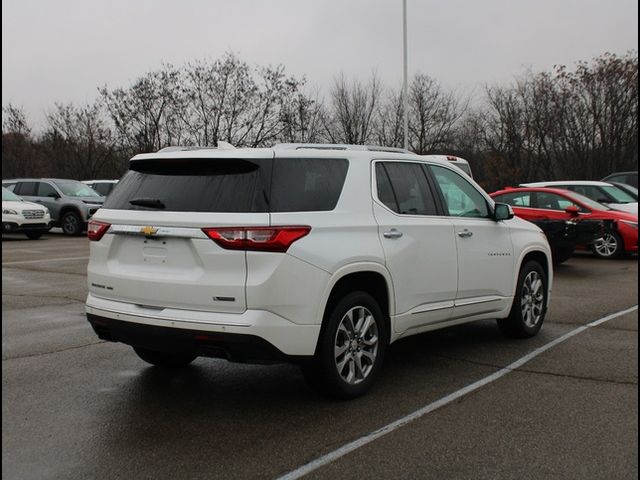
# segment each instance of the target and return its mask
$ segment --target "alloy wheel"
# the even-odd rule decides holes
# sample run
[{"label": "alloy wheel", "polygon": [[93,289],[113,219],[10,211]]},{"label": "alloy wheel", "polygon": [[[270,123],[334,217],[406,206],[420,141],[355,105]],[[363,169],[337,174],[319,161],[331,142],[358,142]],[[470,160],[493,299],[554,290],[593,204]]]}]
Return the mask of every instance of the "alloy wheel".
[{"label": "alloy wheel", "polygon": [[539,273],[531,270],[525,278],[522,289],[521,300],[521,304],[522,318],[527,327],[535,327],[542,317],[544,305],[544,284]]},{"label": "alloy wheel", "polygon": [[334,354],[335,364],[339,375],[347,384],[357,384],[366,379],[373,369],[378,351],[379,335],[377,323],[372,313],[366,308],[362,306],[356,306],[347,311],[341,320],[336,333],[334,344]]},{"label": "alloy wheel", "polygon": [[603,257],[610,257],[614,255],[618,248],[618,241],[615,236],[610,233],[605,233],[603,237],[595,241],[594,246],[595,249],[598,254]]},{"label": "alloy wheel", "polygon": [[63,225],[63,229],[65,233],[70,234],[74,234],[77,232],[78,228],[79,222],[76,216],[74,215],[67,215],[64,219]]}]

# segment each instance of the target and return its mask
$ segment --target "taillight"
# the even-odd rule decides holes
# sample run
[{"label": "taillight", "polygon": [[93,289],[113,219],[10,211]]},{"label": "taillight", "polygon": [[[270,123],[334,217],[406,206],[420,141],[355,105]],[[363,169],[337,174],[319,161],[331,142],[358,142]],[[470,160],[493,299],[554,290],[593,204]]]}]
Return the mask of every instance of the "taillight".
[{"label": "taillight", "polygon": [[111,225],[109,223],[101,222],[93,220],[88,221],[87,236],[90,241],[99,241],[107,231]]},{"label": "taillight", "polygon": [[312,228],[308,226],[277,226],[275,227],[222,227],[202,228],[203,232],[211,239],[223,248],[233,250],[247,250],[277,252],[285,253],[292,243],[307,235]]}]

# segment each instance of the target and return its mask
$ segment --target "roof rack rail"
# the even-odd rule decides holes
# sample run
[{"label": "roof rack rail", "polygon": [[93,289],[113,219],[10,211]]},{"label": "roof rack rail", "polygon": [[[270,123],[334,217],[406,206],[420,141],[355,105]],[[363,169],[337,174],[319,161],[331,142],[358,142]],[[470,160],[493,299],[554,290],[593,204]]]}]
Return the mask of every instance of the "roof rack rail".
[{"label": "roof rack rail", "polygon": [[329,150],[370,151],[396,153],[413,153],[407,150],[401,148],[370,145],[336,144],[303,143],[281,143],[273,146],[274,149],[293,150],[306,149]]},{"label": "roof rack rail", "polygon": [[231,144],[227,142],[221,141],[217,141],[217,147],[211,146],[168,146],[161,149],[156,153],[165,153],[183,151],[192,151],[213,149],[222,150],[232,150],[236,148]]}]

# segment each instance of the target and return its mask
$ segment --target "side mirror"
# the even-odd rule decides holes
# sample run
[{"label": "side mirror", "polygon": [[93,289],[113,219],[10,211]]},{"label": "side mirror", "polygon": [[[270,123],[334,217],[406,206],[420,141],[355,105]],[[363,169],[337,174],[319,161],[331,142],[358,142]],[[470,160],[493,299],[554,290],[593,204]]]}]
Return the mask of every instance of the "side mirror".
[{"label": "side mirror", "polygon": [[573,205],[571,205],[566,208],[565,207],[565,212],[572,216],[578,216],[580,211],[580,210],[577,206]]},{"label": "side mirror", "polygon": [[494,211],[494,220],[499,221],[512,219],[515,215],[510,205],[502,203],[496,203]]}]

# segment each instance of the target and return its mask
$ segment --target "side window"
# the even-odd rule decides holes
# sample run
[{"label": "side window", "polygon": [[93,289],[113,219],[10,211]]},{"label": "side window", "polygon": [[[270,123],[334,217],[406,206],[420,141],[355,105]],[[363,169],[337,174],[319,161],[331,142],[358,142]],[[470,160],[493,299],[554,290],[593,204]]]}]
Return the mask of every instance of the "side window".
[{"label": "side window", "polygon": [[[405,162],[385,162],[376,164],[376,177],[378,185],[378,198],[391,209],[399,214],[418,215],[438,215],[434,196],[430,188],[421,164]],[[380,175],[381,171],[386,173],[389,185],[385,185],[384,175]]]},{"label": "side window", "polygon": [[14,193],[21,196],[37,196],[37,182],[19,182],[16,186]]},{"label": "side window", "polygon": [[346,159],[279,158],[275,158],[274,162],[271,189],[271,212],[280,212],[331,211],[336,207],[344,185],[348,169],[349,163]]},{"label": "side window", "polygon": [[391,185],[389,178],[382,163],[376,163],[376,179],[378,199],[387,207],[397,213],[398,213],[398,206]]},{"label": "side window", "polygon": [[505,203],[512,206],[517,207],[531,207],[531,192],[515,192],[511,193],[500,195],[493,198],[498,202]]},{"label": "side window", "polygon": [[90,185],[93,189],[101,195],[106,196],[109,194],[113,186],[113,184],[109,183],[98,183],[96,184]]},{"label": "side window", "polygon": [[536,202],[537,208],[548,210],[552,210],[563,211],[570,206],[574,206],[578,208],[582,211],[585,210],[570,200],[566,198],[556,194],[552,193],[540,192],[536,192]]},{"label": "side window", "polygon": [[625,175],[619,174],[621,175],[616,175],[609,177],[604,181],[610,182],[614,182],[627,183],[628,177]]},{"label": "side window", "polygon": [[604,202],[612,202],[613,200],[607,193],[603,191],[598,187],[590,185],[569,185],[560,187],[573,191],[593,200],[603,203]]},{"label": "side window", "polygon": [[489,208],[485,197],[472,185],[460,175],[447,168],[434,165],[431,165],[430,168],[434,176],[444,198],[450,216],[482,218],[486,218],[490,216]]},{"label": "side window", "polygon": [[57,194],[57,193],[53,187],[49,184],[44,182],[38,182],[37,196],[43,197],[47,197],[51,194]]}]

